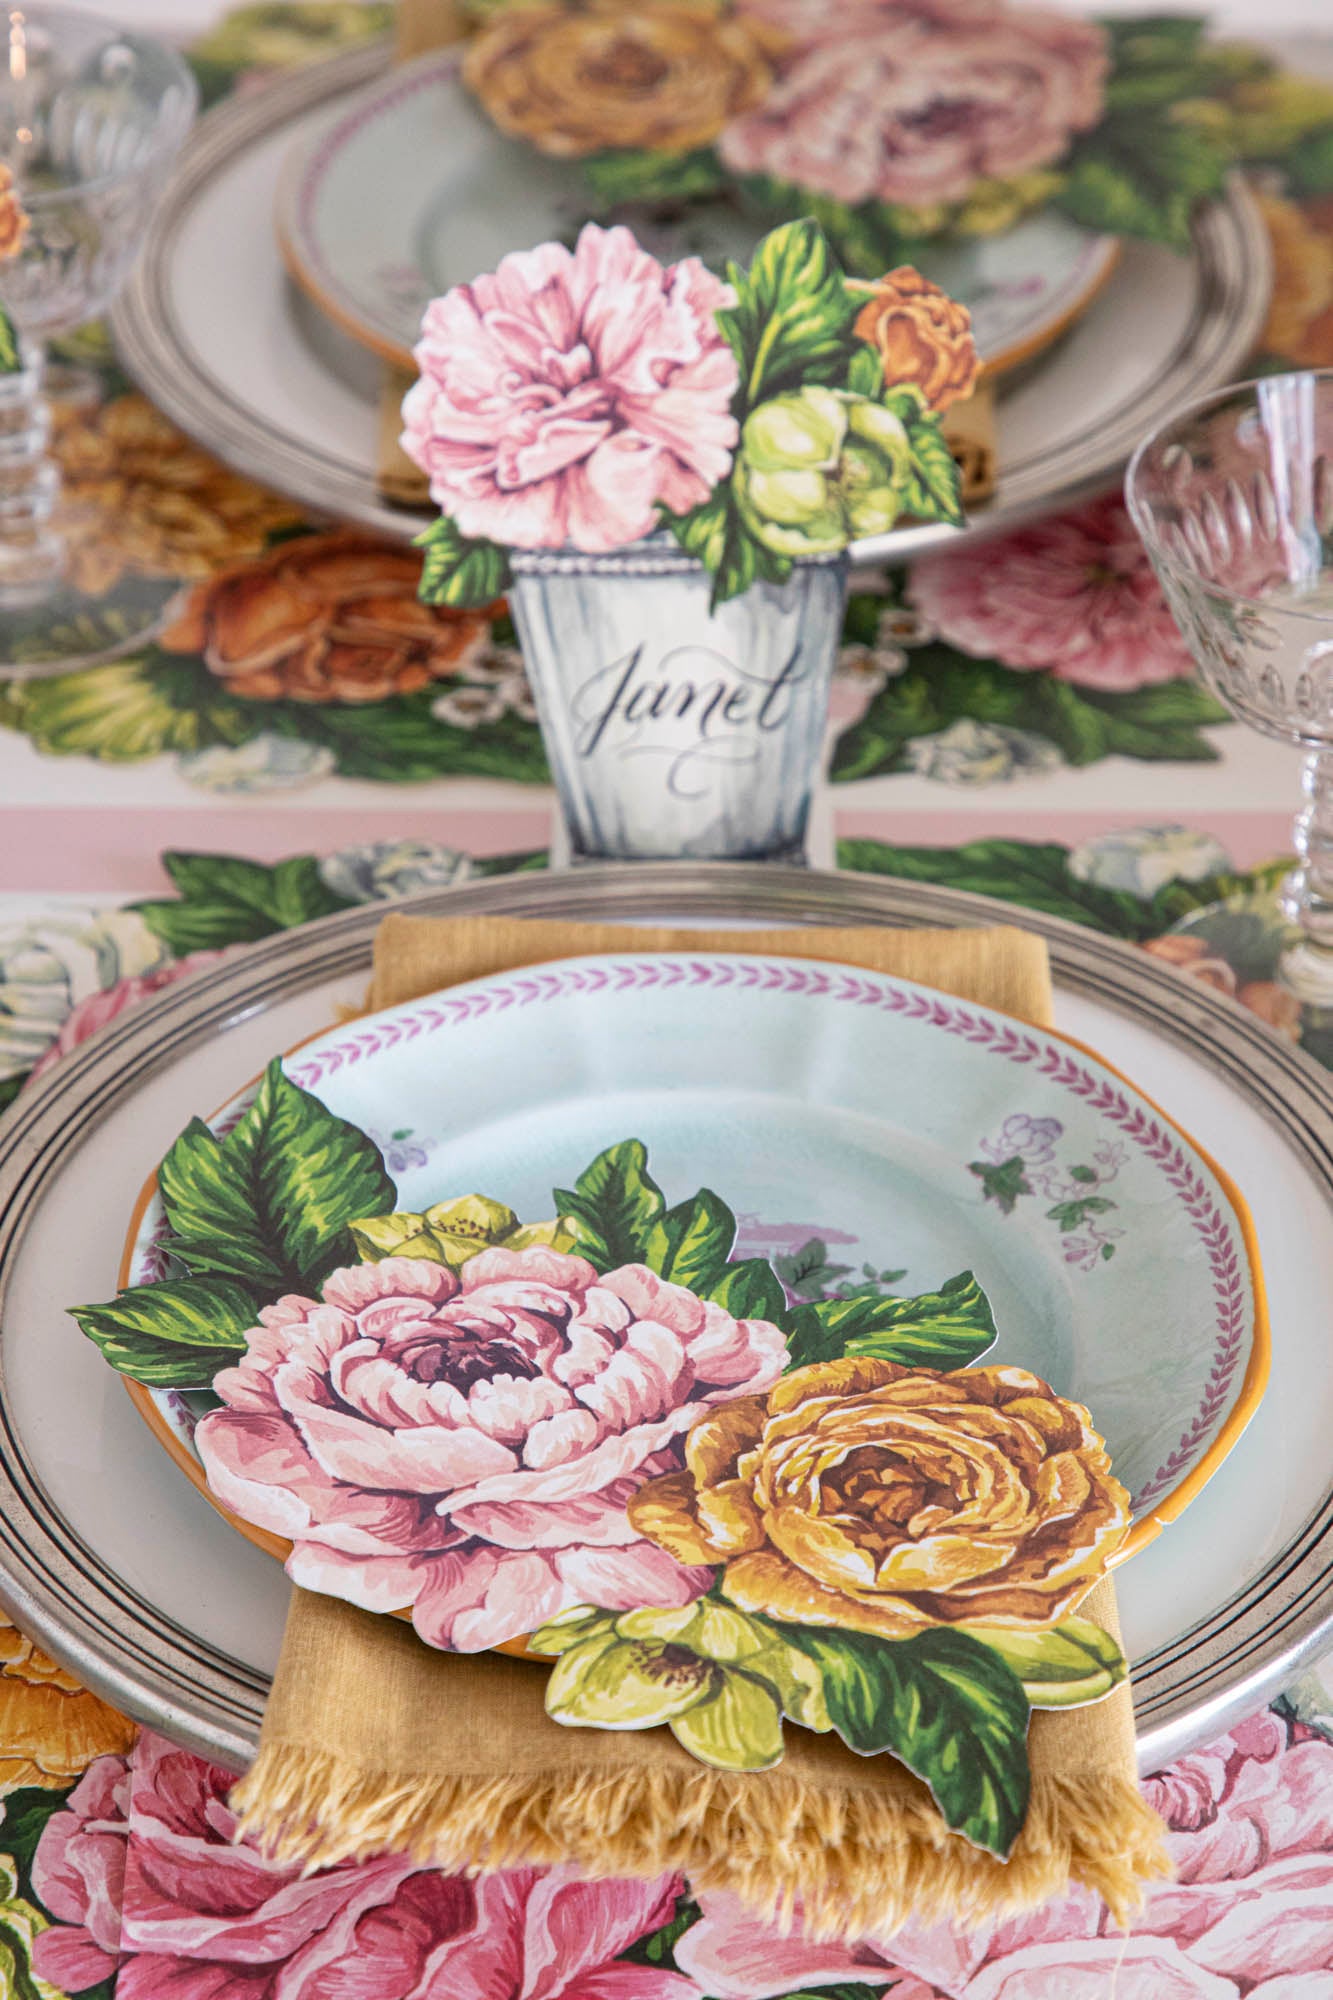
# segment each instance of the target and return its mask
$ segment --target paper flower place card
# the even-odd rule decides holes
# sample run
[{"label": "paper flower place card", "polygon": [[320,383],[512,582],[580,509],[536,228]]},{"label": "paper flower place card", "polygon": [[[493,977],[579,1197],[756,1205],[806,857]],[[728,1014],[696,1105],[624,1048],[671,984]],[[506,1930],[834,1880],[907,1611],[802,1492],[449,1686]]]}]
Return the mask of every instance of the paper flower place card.
[{"label": "paper flower place card", "polygon": [[902,519],[961,521],[958,469],[940,427],[940,412],[972,390],[979,369],[967,311],[908,267],[871,281],[847,279],[814,221],[781,226],[760,243],[749,266],[717,275],[693,256],[664,267],[623,227],[584,226],[573,249],[555,242],[517,253],[428,306],[416,355],[420,377],[404,401],[404,448],[426,474],[442,518],[424,536],[423,598],[459,609],[507,592],[575,848],[584,854],[733,858],[800,852],[840,628],[848,544],[887,533]]},{"label": "paper flower place card", "polygon": [[630,1133],[570,1171],[542,1213],[524,1217],[498,1198],[473,1192],[403,1211],[373,1139],[293,1083],[275,1062],[245,1110],[217,1134],[196,1119],[162,1162],[152,1279],[76,1316],[115,1368],[191,1398],[194,1443],[214,1495],[232,1514],[290,1545],[287,1573],[302,1586],[410,1619],[425,1644],[468,1653],[525,1640],[543,1663],[550,1725],[628,1731],[665,1725],[692,1756],[715,1768],[758,1773],[780,1763],[789,1727],[836,1733],[857,1753],[897,1757],[929,1785],[947,1825],[1002,1856],[1021,1831],[1028,1798],[1027,1730],[1031,1709],[1095,1702],[1126,1677],[1119,1646],[1079,1608],[1126,1538],[1130,1509],[1091,1416],[1025,1369],[984,1360],[997,1335],[988,1297],[967,1269],[922,1296],[896,1292],[897,1271],[795,1291],[766,1257],[737,1254],[738,1218],[718,1191],[658,1187],[643,1143]]},{"label": "paper flower place card", "polygon": [[941,237],[960,247],[1023,226],[1055,251],[1082,228],[1150,238],[1186,251],[1194,201],[1220,191],[1229,164],[1297,128],[1309,106],[1285,97],[1272,61],[1255,48],[1209,40],[1198,13],[1161,14],[1104,23],[1057,8],[988,0],[609,0],[472,0],[479,24],[462,63],[462,81],[495,129],[539,156],[580,168],[586,215],[648,212],[704,228],[729,212],[775,219],[816,212],[847,268],[864,276],[926,254]]}]

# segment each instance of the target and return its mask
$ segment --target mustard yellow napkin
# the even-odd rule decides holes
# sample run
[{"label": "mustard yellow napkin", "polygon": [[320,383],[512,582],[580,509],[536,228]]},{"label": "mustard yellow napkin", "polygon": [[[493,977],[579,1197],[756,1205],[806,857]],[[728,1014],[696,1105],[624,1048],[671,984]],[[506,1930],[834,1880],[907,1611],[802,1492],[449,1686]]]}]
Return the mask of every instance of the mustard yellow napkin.
[{"label": "mustard yellow napkin", "polygon": [[[1092,1708],[1033,1712],[1030,1739],[1032,1793],[1027,1822],[1006,1864],[948,1830],[925,1787],[889,1756],[858,1757],[835,1739],[788,1725],[782,1765],[761,1775],[723,1772],[696,1763],[665,1730],[614,1732],[565,1729],[544,1714],[545,1667],[518,1658],[432,1652],[405,1623],[296,1590],[255,1766],[234,1794],[247,1828],[278,1856],[316,1866],[397,1849],[453,1870],[568,1862],[603,1877],[683,1870],[697,1889],[730,1890],[762,1915],[782,1921],[799,1897],[803,1927],[815,1936],[887,1934],[909,1917],[970,1922],[1037,1904],[1075,1879],[1100,1893],[1121,1918],[1135,1906],[1142,1880],[1167,1871],[1160,1826],[1136,1790],[1132,1708],[1127,1686]],[[489,919],[433,920],[389,915],[379,931],[369,1004],[376,1009],[518,965],[598,951],[738,949],[849,962],[923,982],[1041,1024],[1051,1017],[1045,945],[1017,929],[947,933],[822,929],[791,932],[702,932]],[[1118,1636],[1113,1586],[1105,1580],[1078,1609]]]}]

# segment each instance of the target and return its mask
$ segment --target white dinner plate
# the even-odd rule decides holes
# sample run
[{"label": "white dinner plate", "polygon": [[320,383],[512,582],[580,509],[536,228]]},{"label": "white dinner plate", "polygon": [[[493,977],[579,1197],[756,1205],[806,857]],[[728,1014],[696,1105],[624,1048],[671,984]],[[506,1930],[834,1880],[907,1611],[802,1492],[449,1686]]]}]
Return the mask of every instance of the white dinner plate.
[{"label": "white dinner plate", "polygon": [[[286,276],[274,228],[274,196],[288,154],[315,141],[352,92],[383,72],[388,54],[374,45],[299,71],[219,106],[201,121],[150,229],[144,254],[111,317],[121,359],[146,393],[182,427],[231,464],[321,512],[373,525],[399,537],[417,534],[428,516],[384,503],[374,480],[384,364],[326,319]],[[1224,198],[1200,209],[1192,256],[1139,242],[1126,244],[1120,264],[1098,297],[1059,346],[1001,388],[998,410],[999,483],[995,498],[971,518],[969,532],[992,532],[1111,480],[1142,436],[1178,406],[1241,374],[1264,322],[1272,282],[1268,236],[1252,199],[1237,179]],[[959,534],[945,523],[912,526],[853,545],[853,560],[908,559]]]},{"label": "white dinner plate", "polygon": [[[339,1006],[360,1002],[380,911],[372,906],[268,940],[120,1017],[17,1102],[0,1126],[0,1599],[44,1644],[117,1704],[225,1763],[249,1760],[280,1637],[289,1586],[276,1562],[239,1538],[149,1440],[125,1390],[66,1312],[114,1287],[129,1202],[191,1112],[224,1103],[277,1051],[327,1027]],[[1120,1592],[1145,1768],[1154,1768],[1258,1706],[1327,1641],[1333,1621],[1333,1503],[1326,1451],[1333,1415],[1326,1323],[1333,1282],[1333,1080],[1244,1011],[1143,954],[1057,920],[1021,913],[1051,943],[1059,1026],[1100,1050],[1216,1155],[1233,1166],[1252,1207],[1269,1285],[1275,1356],[1268,1394],[1239,1443],[1186,1514],[1120,1572]],[[1015,917],[988,900],[890,880],[777,868],[648,866],[502,878],[418,900],[420,910],[643,920],[967,924]]]}]

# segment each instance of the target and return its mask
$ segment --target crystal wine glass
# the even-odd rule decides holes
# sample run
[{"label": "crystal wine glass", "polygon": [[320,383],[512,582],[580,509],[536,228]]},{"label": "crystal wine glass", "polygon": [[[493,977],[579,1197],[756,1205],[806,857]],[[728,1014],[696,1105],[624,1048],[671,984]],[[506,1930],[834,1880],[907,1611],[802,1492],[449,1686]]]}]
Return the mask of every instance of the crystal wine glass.
[{"label": "crystal wine glass", "polygon": [[83,597],[67,579],[57,517],[60,474],[49,453],[51,414],[43,395],[43,343],[102,313],[124,281],[142,242],[153,206],[197,109],[197,88],[187,65],[172,49],[150,38],[62,6],[10,4],[0,16],[0,162],[9,167],[29,225],[19,254],[0,263],[0,303],[19,330],[23,366],[0,378],[0,676],[35,671],[24,655],[33,625],[40,627],[42,672],[65,671],[126,651],[156,622],[157,606],[120,607],[119,629],[111,635],[88,622],[97,602]]},{"label": "crystal wine glass", "polygon": [[1126,474],[1127,502],[1177,622],[1207,684],[1240,721],[1304,751],[1304,806],[1294,821],[1298,865],[1283,884],[1278,907],[1294,929],[1277,967],[1278,980],[1310,1010],[1333,1009],[1333,371],[1275,375],[1217,393],[1173,418],[1139,447]]}]

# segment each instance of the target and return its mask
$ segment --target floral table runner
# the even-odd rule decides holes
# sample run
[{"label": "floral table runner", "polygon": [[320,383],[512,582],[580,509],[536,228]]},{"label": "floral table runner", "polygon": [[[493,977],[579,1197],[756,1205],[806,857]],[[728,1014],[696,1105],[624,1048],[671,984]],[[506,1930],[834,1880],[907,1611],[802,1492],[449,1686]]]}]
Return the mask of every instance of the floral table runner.
[{"label": "floral table runner", "polygon": [[[61,412],[58,440],[80,583],[100,596],[99,629],[146,595],[165,608],[153,646],[102,669],[0,685],[0,1104],[111,1015],[228,949],[334,911],[476,876],[547,865],[555,820],[532,703],[505,617],[431,613],[416,603],[417,557],[360,532],[326,527],[220,466],[147,405],[95,330],[66,349],[99,370],[101,401]],[[1178,1880],[1155,1894],[1127,1941],[1088,1894],[970,1937],[934,1930],[846,1949],[777,1942],[720,1900],[697,1902],[683,1879],[588,1885],[538,1870],[467,1883],[391,1858],[300,1878],[231,1843],[226,1775],[116,1716],[10,1627],[0,1627],[0,1996],[87,1994],[98,2000],[472,2000],[873,2000],[1315,2000],[1333,1991],[1333,1662],[1308,1674],[1271,1708],[1146,1783],[1170,1830]],[[1299,1031],[1272,973],[1280,932],[1273,905],[1297,778],[1292,755],[1230,724],[1198,684],[1118,498],[1108,497],[978,549],[944,553],[853,595],[843,638],[814,860],[981,891],[1121,937],[1241,1000],[1281,1035]],[[1218,97],[1208,113],[1254,158],[1278,276],[1260,366],[1333,364],[1333,91],[1280,75]],[[193,51],[207,97],[260,86],[266,74],[388,27],[388,6],[280,0],[229,14]]]}]

